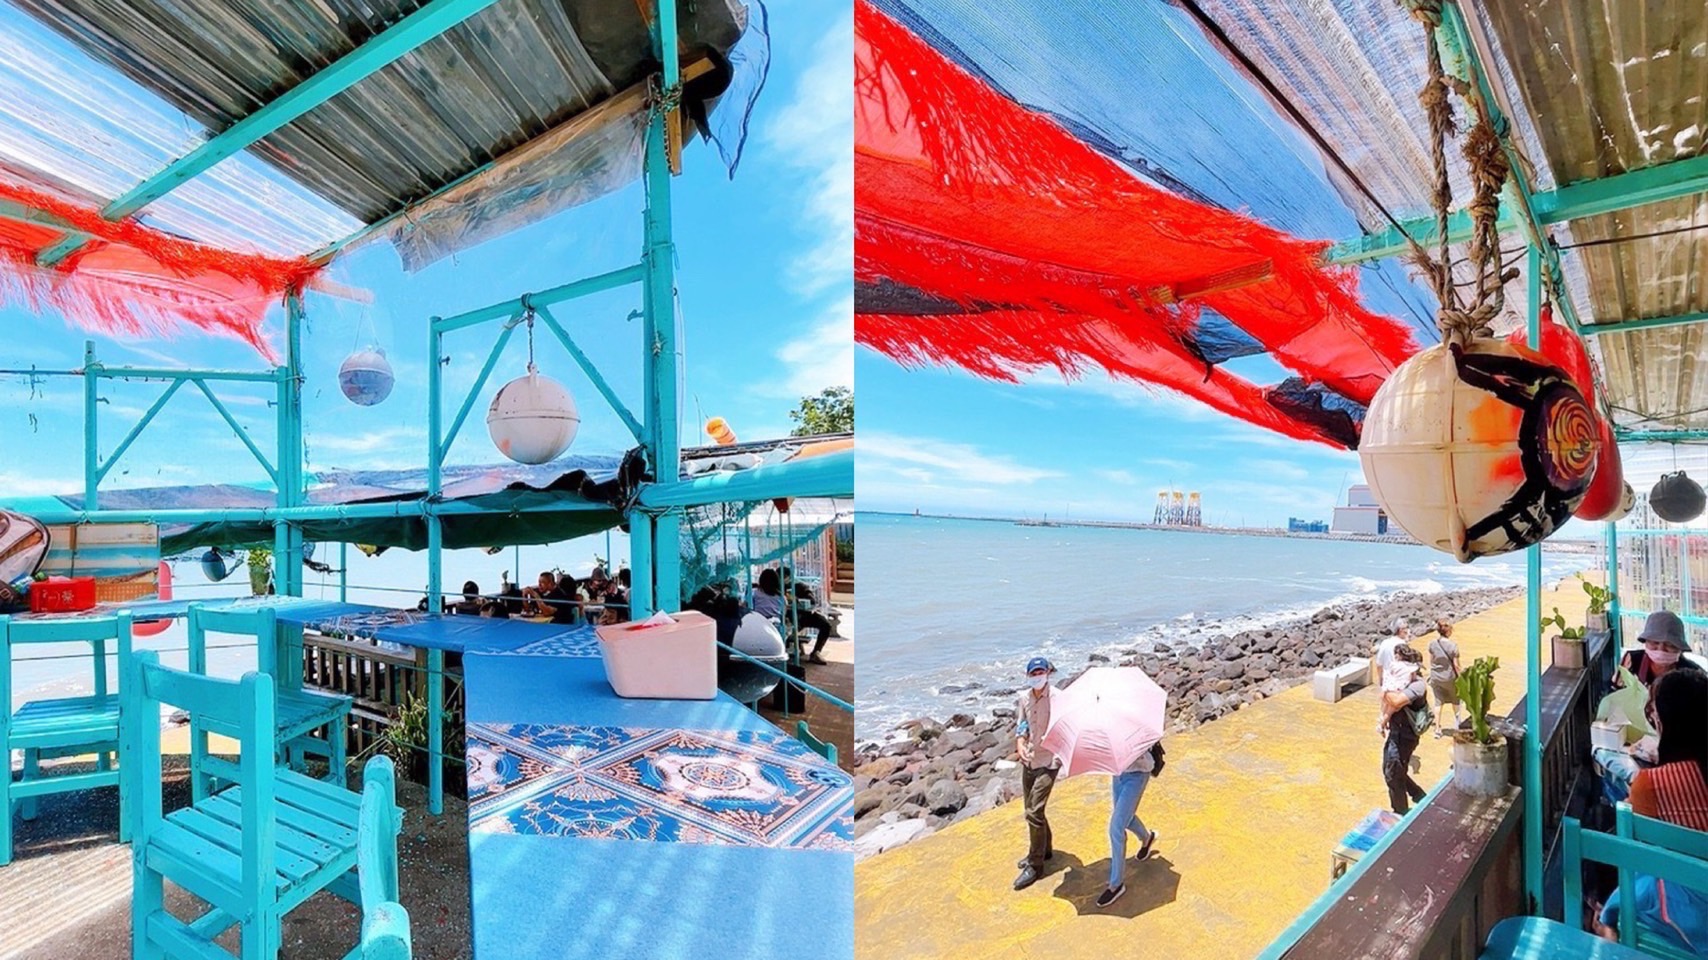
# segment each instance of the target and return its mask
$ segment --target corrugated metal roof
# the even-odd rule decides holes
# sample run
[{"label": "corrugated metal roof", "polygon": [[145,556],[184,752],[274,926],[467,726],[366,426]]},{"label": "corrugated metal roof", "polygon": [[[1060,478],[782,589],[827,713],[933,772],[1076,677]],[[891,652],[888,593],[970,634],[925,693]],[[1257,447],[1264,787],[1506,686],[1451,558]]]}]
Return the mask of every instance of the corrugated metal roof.
[{"label": "corrugated metal roof", "polygon": [[[631,0],[500,0],[261,141],[254,149],[286,174],[363,222],[373,222],[495,160],[498,156],[638,82],[655,67],[640,6]],[[422,6],[414,0],[324,0],[313,5],[290,0],[14,0],[23,10],[57,30],[92,57],[123,72],[208,129],[224,130]],[[683,1],[680,35],[684,59],[727,52],[742,35],[747,10],[734,0]]]},{"label": "corrugated metal roof", "polygon": [[[1511,78],[1538,130],[1543,157],[1558,183],[1572,183],[1656,166],[1702,154],[1708,123],[1708,7],[1696,0],[1632,3],[1625,0],[1532,0],[1481,5],[1505,52]],[[1708,226],[1703,195],[1576,221],[1557,239],[1573,246],[1567,269],[1581,275],[1579,313],[1586,324],[1676,316],[1708,310],[1708,296],[1701,279],[1708,250],[1708,231],[1687,229]],[[1708,328],[1689,324],[1595,337],[1618,423],[1646,429],[1708,426],[1708,382],[1697,360],[1708,342]]]}]

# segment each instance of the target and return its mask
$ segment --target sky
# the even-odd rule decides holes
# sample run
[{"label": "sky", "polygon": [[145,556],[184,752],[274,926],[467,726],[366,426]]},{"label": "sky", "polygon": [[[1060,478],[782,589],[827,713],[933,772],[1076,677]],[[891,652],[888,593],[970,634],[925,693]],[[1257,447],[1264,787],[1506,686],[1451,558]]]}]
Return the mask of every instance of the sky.
[{"label": "sky", "polygon": [[[709,415],[724,416],[743,440],[787,435],[790,411],[802,396],[852,382],[852,19],[850,6],[810,0],[770,0],[770,75],[754,109],[745,153],[732,180],[710,144],[691,143],[673,190],[680,315],[684,333],[683,444],[705,443],[700,426]],[[642,194],[639,185],[458,254],[411,275],[385,243],[361,247],[335,263],[330,279],[372,293],[369,304],[310,295],[304,348],[306,440],[310,469],[422,467],[426,458],[426,317],[460,312],[636,262],[641,248]],[[70,493],[81,490],[81,379],[0,377],[0,496]],[[105,364],[258,370],[266,363],[249,345],[188,329],[168,339],[120,340],[91,334],[56,316],[0,308],[0,367],[80,367],[86,338]],[[103,488],[263,480],[266,476],[199,393],[181,391],[118,464]],[[631,410],[639,410],[641,365],[638,285],[553,310]],[[569,386],[583,419],[572,453],[617,454],[634,444],[623,425],[543,327],[535,347],[539,370]],[[344,356],[373,343],[386,350],[398,382],[387,401],[371,409],[352,405],[338,390],[335,373]],[[483,423],[484,406],[498,386],[525,371],[527,338],[518,330],[451,452],[451,463],[499,462]],[[120,382],[103,385],[99,447],[109,454],[164,386]],[[498,334],[496,325],[453,335],[447,342],[447,424]],[[221,388],[220,396],[264,451],[275,446],[269,388]],[[274,310],[267,329],[282,351],[282,310]],[[205,175],[220,180],[224,164]]]}]

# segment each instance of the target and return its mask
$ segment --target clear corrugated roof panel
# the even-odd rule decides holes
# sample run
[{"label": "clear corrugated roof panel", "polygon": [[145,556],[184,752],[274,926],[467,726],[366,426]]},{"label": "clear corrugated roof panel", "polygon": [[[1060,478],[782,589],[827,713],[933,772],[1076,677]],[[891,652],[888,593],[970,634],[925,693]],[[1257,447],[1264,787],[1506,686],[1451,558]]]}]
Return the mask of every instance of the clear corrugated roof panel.
[{"label": "clear corrugated roof panel", "polygon": [[[207,131],[137,83],[84,55],[53,31],[7,3],[0,3],[0,163],[18,175],[68,191],[87,201],[105,205],[201,144]],[[277,173],[251,154],[237,154],[147,207],[147,223],[192,240],[240,250],[283,255],[307,254],[358,229],[361,224]]]}]

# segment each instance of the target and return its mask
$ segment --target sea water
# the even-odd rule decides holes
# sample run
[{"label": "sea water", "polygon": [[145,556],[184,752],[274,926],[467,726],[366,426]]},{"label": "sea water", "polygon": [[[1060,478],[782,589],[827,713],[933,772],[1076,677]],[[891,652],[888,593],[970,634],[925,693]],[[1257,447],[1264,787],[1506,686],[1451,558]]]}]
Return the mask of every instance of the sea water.
[{"label": "sea water", "polygon": [[[1067,669],[1077,669],[1093,651],[1114,654],[1149,640],[1193,641],[1308,615],[1334,602],[1523,584],[1527,570],[1522,553],[1464,563],[1420,545],[1116,528],[1020,526],[1012,522],[929,518],[863,513],[857,516],[861,632],[857,657],[857,738],[879,739],[906,719],[988,711],[992,690],[1022,686],[1025,660],[1041,653]],[[1544,552],[1544,583],[1597,564],[1596,556]]]}]

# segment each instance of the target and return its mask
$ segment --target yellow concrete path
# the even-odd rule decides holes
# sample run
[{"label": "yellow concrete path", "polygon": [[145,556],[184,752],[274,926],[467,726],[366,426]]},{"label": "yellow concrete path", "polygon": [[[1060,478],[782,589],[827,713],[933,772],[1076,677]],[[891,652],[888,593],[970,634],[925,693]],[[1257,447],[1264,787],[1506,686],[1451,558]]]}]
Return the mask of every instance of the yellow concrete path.
[{"label": "yellow concrete path", "polygon": [[[1255,956],[1329,885],[1331,848],[1366,812],[1388,805],[1381,777],[1376,690],[1367,686],[1335,705],[1317,702],[1306,683],[1167,741],[1168,766],[1143,797],[1139,816],[1160,834],[1153,859],[1127,868],[1127,894],[1105,911],[1092,903],[1108,879],[1109,777],[1093,775],[1059,783],[1048,807],[1056,851],[1046,876],[1024,892],[1010,889],[1027,838],[1021,803],[1013,802],[894,851],[865,860],[856,867],[856,940],[858,957],[884,960],[907,958],[1075,957],[1248,958]],[[1461,623],[1456,630],[1465,666],[1482,654],[1500,657],[1495,714],[1507,712],[1524,691],[1525,600],[1521,597]],[[1449,741],[1424,737],[1419,782],[1431,789],[1449,770]],[[1543,602],[1581,620],[1584,596],[1573,580],[1568,589],[1544,594]]]}]

